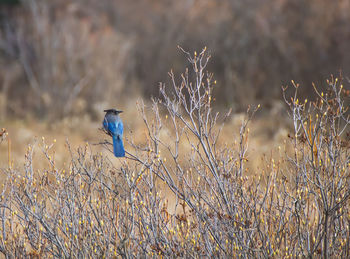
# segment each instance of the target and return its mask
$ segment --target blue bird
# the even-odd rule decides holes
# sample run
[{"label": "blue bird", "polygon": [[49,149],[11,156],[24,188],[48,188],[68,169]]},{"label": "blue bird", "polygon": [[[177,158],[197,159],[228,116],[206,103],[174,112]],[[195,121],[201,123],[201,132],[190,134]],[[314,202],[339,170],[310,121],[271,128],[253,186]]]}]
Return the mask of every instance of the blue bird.
[{"label": "blue bird", "polygon": [[119,113],[122,113],[122,111],[114,109],[108,109],[103,111],[106,112],[103,122],[103,127],[107,132],[108,134],[112,136],[113,140],[113,145],[114,155],[117,157],[123,157],[125,156],[125,152],[122,139],[123,137],[123,123],[120,117],[119,118]]}]

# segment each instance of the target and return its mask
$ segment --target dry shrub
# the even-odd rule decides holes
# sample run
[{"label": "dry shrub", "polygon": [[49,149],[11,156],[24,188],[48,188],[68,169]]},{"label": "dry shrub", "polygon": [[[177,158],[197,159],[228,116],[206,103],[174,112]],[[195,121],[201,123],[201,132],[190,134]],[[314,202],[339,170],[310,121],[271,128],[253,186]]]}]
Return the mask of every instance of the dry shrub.
[{"label": "dry shrub", "polygon": [[114,5],[117,15],[110,14],[117,28],[136,38],[135,49],[132,53],[132,58],[135,62],[134,72],[129,74],[131,79],[137,77],[145,93],[158,96],[158,82],[166,80],[166,72],[170,70],[169,63],[176,73],[182,71],[184,61],[174,48],[177,44],[192,51],[208,46],[216,61],[209,67],[222,87],[214,92],[221,105],[226,105],[242,112],[248,104],[261,103],[265,106],[271,105],[271,99],[280,99],[280,86],[288,83],[292,77],[305,86],[299,94],[309,96],[314,94],[311,85],[312,81],[320,85],[329,74],[335,74],[344,69],[344,74],[348,73],[350,57],[347,43],[350,37],[349,14],[349,1],[330,2],[326,0],[313,0],[308,2],[297,0],[275,0],[261,1],[257,0],[243,1],[229,0],[217,1],[213,0],[195,1],[157,1],[145,0],[132,3],[128,1],[119,1]]},{"label": "dry shrub", "polygon": [[[47,113],[60,111],[60,117],[77,110],[93,112],[91,107],[102,102],[113,104],[125,99],[119,93],[129,96],[128,89],[133,88],[147,96],[159,96],[158,83],[167,80],[166,75],[171,65],[175,72],[181,71],[184,61],[175,49],[177,45],[194,50],[208,46],[216,61],[209,67],[222,87],[214,92],[221,106],[228,106],[242,112],[248,104],[262,103],[264,107],[271,107],[273,99],[280,99],[280,85],[287,85],[291,77],[305,86],[299,94],[309,97],[314,94],[310,83],[321,84],[329,74],[336,74],[343,69],[345,75],[350,72],[346,69],[350,66],[349,45],[350,34],[349,17],[349,0],[332,2],[325,0],[272,0],[262,1],[258,0],[240,1],[235,0],[167,1],[142,0],[138,1],[80,0],[31,1],[24,1],[13,10],[1,8],[0,34],[0,57],[3,61],[2,71],[11,71],[10,61],[16,63],[19,56],[23,69],[20,80],[14,81],[8,94],[7,110],[19,115],[22,107],[44,117]],[[56,109],[67,100],[64,110]]]},{"label": "dry shrub", "polygon": [[[0,251],[9,258],[26,256],[81,257],[104,257],[120,256],[124,258],[145,256],[188,257],[311,257],[316,256],[349,258],[350,184],[348,126],[350,122],[347,107],[344,102],[350,95],[338,79],[328,80],[328,91],[324,93],[316,91],[319,98],[314,102],[298,100],[299,85],[293,84],[295,95],[291,98],[285,96],[296,131],[290,136],[292,150],[281,151],[282,157],[280,161],[268,160],[262,172],[248,172],[246,167],[249,130],[246,126],[258,108],[250,108],[240,130],[240,138],[225,145],[220,144],[220,132],[229,113],[223,116],[214,112],[212,106],[215,83],[206,69],[209,58],[205,49],[199,53],[184,52],[191,66],[178,78],[170,72],[171,87],[160,86],[161,98],[153,101],[152,107],[146,107],[140,102],[139,109],[147,129],[147,139],[142,143],[135,143],[132,138],[127,139],[127,158],[110,161],[100,154],[94,154],[87,145],[74,152],[68,145],[72,160],[64,168],[57,168],[52,154],[53,145],[44,142],[37,144],[46,158],[48,165],[46,170],[36,171],[32,164],[33,146],[28,148],[24,170],[4,169],[0,171],[6,178],[1,196],[0,211]],[[107,149],[111,149],[111,143],[103,142]],[[171,192],[170,196],[164,198],[163,192]]]},{"label": "dry shrub", "polygon": [[[7,92],[7,98],[10,106],[19,116],[23,116],[22,109],[24,108],[32,110],[42,118],[59,119],[69,114],[94,113],[94,104],[115,102],[115,97],[122,92],[125,87],[124,65],[128,57],[128,53],[133,41],[128,39],[121,33],[115,32],[102,14],[97,17],[92,15],[94,10],[81,7],[80,3],[75,3],[56,1],[29,1],[22,2],[23,7],[16,16],[9,18],[2,23],[6,25],[3,33],[6,37],[3,43],[7,58],[17,58],[22,69],[24,77],[28,83],[18,84]],[[16,48],[12,53],[11,48]]]}]

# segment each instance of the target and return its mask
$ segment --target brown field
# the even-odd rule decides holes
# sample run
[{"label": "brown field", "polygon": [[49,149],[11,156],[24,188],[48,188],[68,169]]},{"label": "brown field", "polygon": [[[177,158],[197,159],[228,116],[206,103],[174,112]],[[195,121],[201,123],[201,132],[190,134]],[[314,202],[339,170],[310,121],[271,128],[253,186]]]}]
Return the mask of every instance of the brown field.
[{"label": "brown field", "polygon": [[[97,144],[109,138],[101,129],[102,121],[104,114],[101,110],[100,120],[91,121],[87,115],[83,119],[76,117],[70,118],[54,123],[49,123],[46,121],[39,121],[35,119],[25,120],[8,120],[2,122],[1,127],[5,128],[8,134],[6,141],[2,142],[0,146],[0,163],[3,168],[8,166],[9,158],[9,153],[12,167],[19,168],[23,166],[27,149],[29,145],[35,145],[38,149],[36,153],[37,158],[36,166],[39,170],[46,166],[45,159],[39,148],[42,144],[42,137],[47,145],[54,144],[51,150],[54,154],[55,161],[60,165],[69,160],[70,155],[67,151],[67,140],[73,150],[88,143],[93,153],[103,152],[105,155],[109,155],[113,162],[113,157],[107,149]],[[248,158],[248,166],[253,169],[259,168],[264,159],[268,159],[279,153],[280,148],[285,149],[285,145],[288,139],[288,135],[291,131],[291,126],[286,119],[288,115],[286,108],[279,111],[279,114],[268,112],[263,112],[264,107],[263,106],[253,119],[249,126],[250,132]],[[126,109],[122,115],[125,126],[125,138],[132,139],[140,143],[145,142],[145,126],[140,115],[136,109]],[[232,145],[238,141],[240,127],[242,122],[247,115],[243,113],[238,114],[232,114],[225,124],[220,139],[220,144]],[[136,106],[137,100],[129,106]],[[183,153],[188,153],[189,146]],[[10,140],[10,153],[8,144]],[[126,143],[126,150],[129,148]],[[280,118],[275,120],[276,116]]]}]

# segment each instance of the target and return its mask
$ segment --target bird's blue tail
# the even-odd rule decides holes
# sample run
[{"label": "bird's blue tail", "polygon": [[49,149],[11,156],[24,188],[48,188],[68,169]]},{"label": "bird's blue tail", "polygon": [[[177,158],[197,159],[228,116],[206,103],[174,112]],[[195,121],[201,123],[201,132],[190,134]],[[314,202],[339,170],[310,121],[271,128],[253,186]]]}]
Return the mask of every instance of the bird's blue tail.
[{"label": "bird's blue tail", "polygon": [[114,154],[117,157],[124,157],[125,155],[125,151],[123,146],[123,142],[121,138],[118,136],[113,136],[113,140]]}]

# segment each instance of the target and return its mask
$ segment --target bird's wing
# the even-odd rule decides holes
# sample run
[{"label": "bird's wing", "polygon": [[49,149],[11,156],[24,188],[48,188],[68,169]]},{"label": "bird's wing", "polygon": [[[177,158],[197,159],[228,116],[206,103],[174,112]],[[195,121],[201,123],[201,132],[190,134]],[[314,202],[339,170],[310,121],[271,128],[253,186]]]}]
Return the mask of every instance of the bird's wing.
[{"label": "bird's wing", "polygon": [[107,123],[108,127],[108,131],[113,135],[114,135],[118,134],[117,127],[117,123],[115,122],[111,122]]},{"label": "bird's wing", "polygon": [[118,125],[116,125],[117,129],[117,135],[118,133],[121,137],[123,134],[123,125],[122,121],[118,121],[116,124]]},{"label": "bird's wing", "polygon": [[120,137],[122,137],[123,133],[123,124],[121,120],[117,118],[115,121],[111,121],[111,119],[105,117],[103,122],[103,126],[106,131],[111,135],[116,135]]}]

